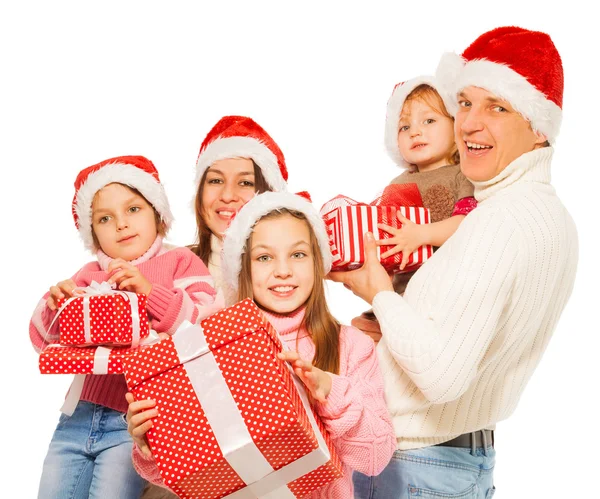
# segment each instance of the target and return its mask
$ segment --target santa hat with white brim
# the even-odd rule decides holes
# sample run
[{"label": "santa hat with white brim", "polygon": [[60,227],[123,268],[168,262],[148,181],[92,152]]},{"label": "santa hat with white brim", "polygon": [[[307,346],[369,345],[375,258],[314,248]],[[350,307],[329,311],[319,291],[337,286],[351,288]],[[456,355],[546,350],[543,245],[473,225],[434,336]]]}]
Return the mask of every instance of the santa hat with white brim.
[{"label": "santa hat with white brim", "polygon": [[306,199],[300,195],[286,192],[266,192],[258,194],[242,207],[231,223],[224,236],[222,255],[223,280],[229,288],[237,292],[238,288],[242,254],[247,251],[246,244],[255,225],[261,218],[272,212],[285,209],[302,213],[310,224],[315,234],[320,250],[326,275],[331,270],[332,262],[332,257],[329,244],[329,240],[324,223],[315,207]]},{"label": "santa hat with white brim", "polygon": [[273,191],[286,191],[288,174],[284,156],[279,147],[267,132],[251,118],[240,116],[225,116],[219,120],[209,132],[202,143],[197,161],[195,182],[197,189],[205,171],[218,160],[233,158],[245,158],[252,159],[260,169],[266,181]]},{"label": "santa hat with white brim", "polygon": [[96,193],[108,184],[117,183],[125,185],[137,190],[156,210],[165,226],[166,232],[170,228],[173,218],[164,188],[160,181],[157,171],[152,162],[143,156],[121,156],[106,160],[82,170],[78,175],[75,182],[75,193],[72,205],[72,211],[75,223],[87,249],[94,250],[94,243],[92,231],[92,204]]},{"label": "santa hat with white brim", "polygon": [[530,122],[533,129],[545,135],[549,142],[553,143],[559,133],[562,117],[562,110],[564,79],[561,58],[549,35],[545,33],[509,26],[494,29],[480,36],[460,55],[453,53],[448,53],[443,56],[437,69],[436,76],[448,90],[455,100],[462,90],[470,86],[482,88],[509,102],[514,109]]}]

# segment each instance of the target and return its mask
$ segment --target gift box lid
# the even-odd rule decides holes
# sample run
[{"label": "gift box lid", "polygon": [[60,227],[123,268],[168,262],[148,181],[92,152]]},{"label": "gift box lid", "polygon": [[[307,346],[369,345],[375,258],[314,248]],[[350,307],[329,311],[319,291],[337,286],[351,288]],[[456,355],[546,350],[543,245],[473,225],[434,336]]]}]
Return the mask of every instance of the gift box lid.
[{"label": "gift box lid", "polygon": [[[189,323],[180,327],[176,333],[179,353],[176,349],[172,338],[167,338],[156,344],[145,348],[141,351],[130,354],[123,361],[127,384],[130,390],[146,380],[199,357],[211,351],[215,352],[225,346],[251,334],[262,334],[272,342],[277,350],[281,351],[283,347],[277,333],[252,300],[247,299],[222,310],[201,321],[200,325],[193,325]],[[192,340],[193,336],[198,334],[199,326],[203,330],[207,345],[199,349],[196,342]],[[137,367],[143,365],[142,369]],[[232,323],[235,327],[231,328]]]}]

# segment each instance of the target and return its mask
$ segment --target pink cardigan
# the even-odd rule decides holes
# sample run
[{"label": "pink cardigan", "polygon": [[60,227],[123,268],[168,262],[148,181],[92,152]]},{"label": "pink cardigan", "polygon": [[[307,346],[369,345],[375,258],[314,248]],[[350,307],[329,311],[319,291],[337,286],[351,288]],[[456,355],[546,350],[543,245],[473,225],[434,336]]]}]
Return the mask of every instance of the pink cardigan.
[{"label": "pink cardigan", "polygon": [[[316,410],[330,434],[344,467],[344,476],[336,481],[309,495],[309,499],[347,499],[353,497],[352,474],[353,470],[369,475],[377,475],[385,468],[396,448],[396,438],[383,394],[383,380],[372,340],[354,327],[342,326],[340,333],[340,373],[333,376],[332,389],[325,403],[316,403]],[[266,314],[288,347],[299,352],[302,358],[309,360],[314,357],[314,346],[308,332],[298,328],[304,316],[303,308],[290,315]],[[139,474],[153,483],[164,486],[155,461],[147,458],[134,445],[133,462]]]}]

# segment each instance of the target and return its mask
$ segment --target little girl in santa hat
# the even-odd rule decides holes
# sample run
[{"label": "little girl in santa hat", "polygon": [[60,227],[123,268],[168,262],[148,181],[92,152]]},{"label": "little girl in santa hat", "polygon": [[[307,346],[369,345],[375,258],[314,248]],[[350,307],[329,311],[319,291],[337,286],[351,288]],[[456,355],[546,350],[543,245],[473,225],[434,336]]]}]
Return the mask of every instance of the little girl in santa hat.
[{"label": "little girl in santa hat", "polygon": [[[124,156],[106,160],[82,170],[76,178],[73,204],[73,218],[86,247],[94,252],[98,259],[87,264],[71,277],[51,287],[38,304],[30,323],[30,337],[36,351],[40,352],[51,342],[58,341],[57,327],[53,323],[59,299],[73,296],[75,288],[88,286],[94,281],[111,283],[119,289],[147,295],[147,310],[151,327],[158,332],[173,333],[183,320],[195,321],[213,313],[215,292],[208,282],[211,278],[205,265],[190,249],[169,247],[162,242],[173,220],[165,192],[153,163],[142,156]],[[52,439],[44,464],[40,486],[40,498],[70,498],[105,497],[138,498],[146,482],[135,472],[131,462],[132,441],[127,431],[125,394],[127,390],[123,375],[87,375],[84,380],[81,395],[72,415],[62,414]]]},{"label": "little girl in santa hat", "polygon": [[[454,137],[454,114],[456,106],[433,76],[421,76],[396,85],[388,102],[385,130],[385,144],[387,152],[397,165],[405,169],[391,184],[416,184],[422,197],[424,206],[429,209],[432,223],[420,225],[410,222],[399,211],[397,215],[402,224],[400,230],[380,223],[379,227],[392,235],[390,239],[377,241],[378,245],[395,245],[380,255],[383,259],[400,252],[404,255],[400,268],[404,269],[410,255],[420,246],[431,245],[436,248],[442,245],[456,230],[464,218],[477,205],[473,195],[474,187],[460,170],[458,151]],[[353,320],[352,324],[368,332],[377,340],[380,336],[379,328],[371,311]],[[410,279],[415,271],[394,275],[394,287],[397,293],[403,294]]]},{"label": "little girl in santa hat", "polygon": [[[290,363],[310,394],[315,408],[329,432],[344,467],[344,476],[309,495],[313,499],[321,498],[346,499],[353,496],[352,470],[375,476],[387,465],[396,447],[396,441],[383,395],[382,377],[372,341],[355,328],[341,325],[330,314],[325,300],[324,277],[330,270],[332,261],[325,226],[314,207],[300,196],[288,193],[266,192],[255,197],[241,209],[226,233],[223,249],[224,282],[231,303],[250,297],[262,309],[289,349],[278,357]],[[142,475],[155,483],[163,483],[143,435],[151,425],[151,420],[156,414],[151,400],[130,403],[128,416],[136,444],[145,451],[134,456],[134,462]]]}]

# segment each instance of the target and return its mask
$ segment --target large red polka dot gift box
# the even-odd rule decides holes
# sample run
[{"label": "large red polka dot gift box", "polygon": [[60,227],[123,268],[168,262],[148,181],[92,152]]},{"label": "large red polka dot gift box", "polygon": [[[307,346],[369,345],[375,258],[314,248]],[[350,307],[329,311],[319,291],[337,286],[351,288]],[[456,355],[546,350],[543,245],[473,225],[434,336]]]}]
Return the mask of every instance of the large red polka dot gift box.
[{"label": "large red polka dot gift box", "polygon": [[128,345],[137,346],[141,340],[148,336],[150,330],[146,307],[147,295],[113,289],[107,282],[101,283],[93,282],[89,287],[76,289],[74,297],[60,300],[58,304],[59,310],[58,316],[60,337],[60,344],[81,346],[90,345]]},{"label": "large red polka dot gift box", "polygon": [[275,499],[300,498],[342,476],[342,466],[320,421],[311,409],[306,393],[287,365],[275,356],[284,348],[275,331],[251,300],[244,300],[203,320],[200,325],[185,324],[171,337],[127,357],[123,362],[127,384],[137,400],[149,398],[156,400],[158,412],[147,437],[164,482],[181,498],[270,498]]},{"label": "large red polka dot gift box", "polygon": [[[342,195],[337,196],[324,204],[320,211],[326,227],[333,259],[332,271],[343,271],[357,269],[363,265],[365,256],[364,245],[364,233],[372,232],[376,240],[388,239],[394,236],[379,228],[377,224],[385,224],[394,228],[401,228],[402,224],[396,214],[399,210],[404,217],[417,224],[430,223],[430,211],[424,205],[416,184],[396,184],[386,187],[382,195],[370,204],[361,203]],[[383,267],[393,273],[410,272],[415,270],[433,255],[433,247],[429,245],[422,246],[410,254],[406,267],[401,272],[402,253],[400,252],[382,259],[381,254],[393,248],[393,246],[382,245],[377,247],[377,255]]]}]

